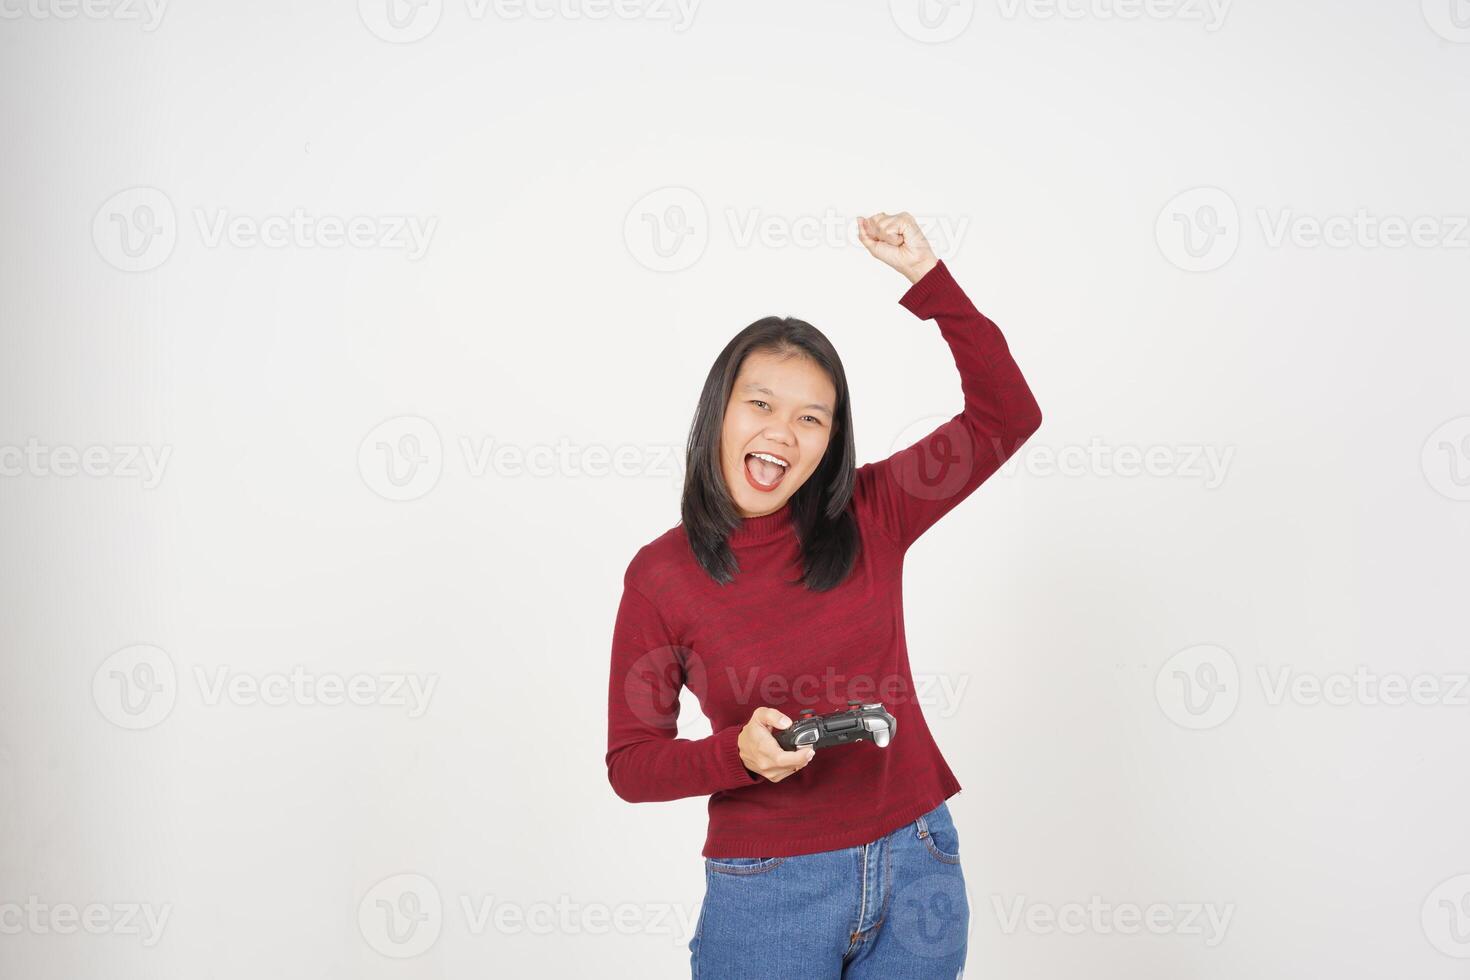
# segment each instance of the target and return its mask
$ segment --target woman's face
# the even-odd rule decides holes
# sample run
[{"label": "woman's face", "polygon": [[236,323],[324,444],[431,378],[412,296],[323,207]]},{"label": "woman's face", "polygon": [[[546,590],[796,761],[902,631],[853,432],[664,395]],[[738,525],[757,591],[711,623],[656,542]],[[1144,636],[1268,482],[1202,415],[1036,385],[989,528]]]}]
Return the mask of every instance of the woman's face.
[{"label": "woman's face", "polygon": [[[779,510],[796,492],[820,464],[830,438],[836,394],[832,382],[819,366],[803,355],[783,357],[760,351],[749,354],[742,364],[724,414],[720,452],[721,464],[728,490],[742,517],[761,516]],[[772,454],[788,464],[783,467],[751,458],[754,453]]]}]

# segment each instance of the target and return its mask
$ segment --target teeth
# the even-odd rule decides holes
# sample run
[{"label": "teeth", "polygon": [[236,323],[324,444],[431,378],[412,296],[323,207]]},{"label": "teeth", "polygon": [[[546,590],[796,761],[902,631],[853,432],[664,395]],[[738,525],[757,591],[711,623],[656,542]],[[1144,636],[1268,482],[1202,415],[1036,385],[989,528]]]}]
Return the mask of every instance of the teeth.
[{"label": "teeth", "polygon": [[784,468],[788,465],[776,457],[763,453],[757,452],[750,454],[756,457],[781,466]]}]

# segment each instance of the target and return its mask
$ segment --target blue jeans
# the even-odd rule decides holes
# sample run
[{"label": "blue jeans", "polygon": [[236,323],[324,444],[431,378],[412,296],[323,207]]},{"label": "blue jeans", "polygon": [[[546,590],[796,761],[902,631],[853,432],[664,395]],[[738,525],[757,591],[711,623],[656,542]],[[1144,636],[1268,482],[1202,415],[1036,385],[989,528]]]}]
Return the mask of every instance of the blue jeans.
[{"label": "blue jeans", "polygon": [[694,980],[829,980],[923,980],[962,977],[969,927],[969,908],[960,861],[958,835],[945,802],[928,813],[869,844],[789,857],[705,859],[706,891],[689,949]]}]

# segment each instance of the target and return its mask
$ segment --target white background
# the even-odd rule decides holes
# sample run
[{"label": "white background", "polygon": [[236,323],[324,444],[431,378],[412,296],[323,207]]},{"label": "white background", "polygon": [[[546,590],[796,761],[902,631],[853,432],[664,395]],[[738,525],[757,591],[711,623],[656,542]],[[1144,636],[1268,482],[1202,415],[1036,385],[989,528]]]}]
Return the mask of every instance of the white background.
[{"label": "white background", "polygon": [[[937,4],[728,2],[672,4],[490,6],[445,0],[387,17],[387,1],[143,6],[4,0],[0,25],[0,331],[0,974],[31,978],[684,976],[702,882],[705,798],[632,806],[611,793],[604,767],[608,647],[624,569],[637,548],[677,522],[683,443],[708,365],[735,331],[772,312],[807,318],[834,340],[851,379],[860,460],[880,458],[961,408],[957,374],[937,330],[896,305],[907,284],[848,238],[856,214],[908,210],[921,218],[961,285],[1006,334],[1046,416],[1022,454],[909,552],[906,615],[915,671],[963,691],[925,710],[965,791],[953,799],[972,906],[969,973],[1004,978],[1460,977],[1470,951],[1465,614],[1470,496],[1470,349],[1465,316],[1470,10],[1438,2],[1155,3]],[[1155,935],[1104,916],[1065,930],[1044,917],[1086,903],[1164,907],[1176,925]],[[365,219],[365,245],[335,245],[319,226],[272,247],[248,236],[297,211],[312,222]],[[1331,705],[1277,683],[1364,676]],[[315,704],[333,677],[370,686],[366,704]],[[395,486],[381,444],[422,458],[415,479]],[[1393,677],[1432,694],[1396,705],[1374,695]],[[390,690],[395,674],[433,685],[417,708]],[[248,687],[296,671],[304,684],[266,700]],[[418,928],[390,933],[384,905],[408,911],[420,900]],[[1185,918],[1191,905],[1230,915],[1223,935]],[[1159,462],[1130,476],[1113,454],[1132,447]],[[1380,235],[1418,219],[1421,240],[1390,248]],[[588,472],[619,446],[630,455],[621,475]],[[549,461],[533,473],[495,452],[502,445]],[[430,231],[417,252],[393,228],[405,218]],[[125,906],[168,916],[151,938]],[[166,461],[154,480],[130,455]],[[67,467],[94,446],[92,474]]]}]

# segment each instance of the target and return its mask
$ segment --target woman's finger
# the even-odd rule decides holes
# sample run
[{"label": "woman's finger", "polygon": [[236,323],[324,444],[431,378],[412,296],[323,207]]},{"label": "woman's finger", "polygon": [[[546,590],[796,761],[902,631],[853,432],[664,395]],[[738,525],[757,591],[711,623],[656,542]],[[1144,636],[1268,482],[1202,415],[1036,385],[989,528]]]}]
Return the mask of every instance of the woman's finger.
[{"label": "woman's finger", "polygon": [[814,755],[815,750],[809,747],[804,747],[791,751],[779,750],[772,760],[772,764],[781,768],[798,769],[806,765]]},{"label": "woman's finger", "polygon": [[861,220],[859,235],[861,243],[873,254],[877,256],[879,248],[894,244],[889,236],[882,230],[882,226],[872,217]]},{"label": "woman's finger", "polygon": [[902,245],[904,241],[903,226],[902,222],[898,216],[886,216],[878,224],[878,237],[886,243],[897,246]]},{"label": "woman's finger", "polygon": [[889,247],[890,243],[881,238],[877,227],[869,218],[866,223],[866,228],[860,225],[859,238],[861,243],[873,256],[881,258],[881,250]]}]

